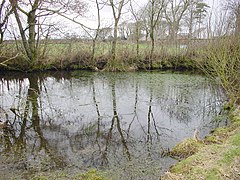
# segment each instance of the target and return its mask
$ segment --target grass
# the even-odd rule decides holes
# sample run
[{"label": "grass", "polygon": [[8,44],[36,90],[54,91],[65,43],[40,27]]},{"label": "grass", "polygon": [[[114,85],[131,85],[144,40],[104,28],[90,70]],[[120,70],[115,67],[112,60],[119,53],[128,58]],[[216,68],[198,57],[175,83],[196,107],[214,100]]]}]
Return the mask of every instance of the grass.
[{"label": "grass", "polygon": [[36,175],[32,177],[29,177],[30,180],[49,180],[47,179],[56,180],[100,180],[109,179],[105,174],[105,173],[98,171],[94,169],[92,169],[87,172],[83,173],[77,173],[69,175],[69,173],[65,172],[58,172],[50,173],[52,172],[47,173],[43,173]]},{"label": "grass", "polygon": [[[90,41],[85,42],[79,41],[68,40],[64,41],[54,41],[47,44],[44,53],[44,44],[41,44],[39,50],[39,58],[37,62],[34,67],[29,70],[68,69],[95,69],[96,66],[99,70],[103,69],[111,71],[130,71],[140,69],[148,69],[150,62],[149,58],[150,48],[150,42],[141,42],[139,46],[139,55],[137,55],[136,50],[136,44],[132,42],[126,41],[119,41],[117,45],[116,56],[116,62],[109,64],[111,56],[111,42],[97,42],[96,46],[94,63],[92,60],[92,42]],[[175,69],[179,67],[188,69],[193,67],[190,58],[184,58],[183,54],[186,53],[184,49],[182,49],[169,45],[164,45],[156,44],[155,51],[153,57],[153,69]],[[0,58],[1,61],[1,56],[8,57],[12,57],[18,54],[23,54],[24,50],[20,43],[18,43],[18,50],[15,43],[5,43],[1,49]],[[17,58],[7,63],[8,68],[1,66],[0,68],[5,69],[11,69],[11,67],[15,67],[21,71],[28,71],[30,66]],[[101,65],[104,64],[104,67]]]},{"label": "grass", "polygon": [[203,143],[202,142],[192,138],[187,138],[189,139],[186,139],[182,142],[180,143],[171,150],[170,155],[174,157],[185,158],[186,158],[196,153],[203,147]]},{"label": "grass", "polygon": [[[181,161],[172,167],[171,166],[170,172],[166,173],[167,174],[160,179],[204,179],[208,180],[225,179],[240,179],[240,128],[239,124],[240,120],[236,121],[239,117],[240,109],[238,108],[233,114],[232,120],[235,119],[229,127],[216,129],[211,136],[205,139],[205,141],[211,139],[212,141],[210,144],[208,143],[203,146],[197,153]],[[217,139],[219,137],[221,141]]]}]

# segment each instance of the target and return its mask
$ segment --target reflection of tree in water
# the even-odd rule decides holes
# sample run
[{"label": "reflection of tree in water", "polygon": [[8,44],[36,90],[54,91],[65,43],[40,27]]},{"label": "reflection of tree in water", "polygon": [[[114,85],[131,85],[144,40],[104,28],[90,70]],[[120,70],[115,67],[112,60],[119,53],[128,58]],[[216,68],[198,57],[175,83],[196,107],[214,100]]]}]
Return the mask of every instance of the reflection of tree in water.
[{"label": "reflection of tree in water", "polygon": [[[52,148],[44,136],[40,124],[40,120],[39,111],[40,113],[39,104],[39,90],[38,79],[35,75],[28,78],[29,82],[29,87],[28,89],[25,103],[21,102],[19,107],[11,108],[11,110],[14,116],[9,122],[9,127],[4,130],[4,141],[2,142],[4,147],[1,152],[2,156],[14,158],[12,163],[16,164],[18,169],[29,170],[33,170],[33,168],[39,169],[44,168],[57,168],[62,167],[66,164],[61,156],[57,156],[56,152],[52,152]],[[21,84],[19,84],[19,97],[22,98],[24,97],[21,97],[24,93],[21,92]],[[41,167],[33,167],[33,161],[37,161],[35,163]],[[42,167],[41,163],[43,164],[47,162],[46,167]],[[39,153],[43,155],[43,159],[39,158]],[[31,154],[34,158],[33,159],[29,158]],[[14,153],[14,157],[10,154]],[[48,161],[46,162],[40,162],[42,161]],[[33,131],[35,134],[34,136]]]},{"label": "reflection of tree in water", "polygon": [[[116,87],[116,83],[118,83],[118,80],[110,78],[109,83],[111,91],[111,95],[112,107],[113,116],[110,122],[109,129],[104,125],[102,121],[102,117],[99,109],[99,104],[97,101],[95,84],[93,79],[91,80],[92,92],[92,97],[94,104],[97,117],[97,121],[86,126],[81,126],[81,136],[79,133],[74,135],[75,139],[71,144],[76,147],[76,143],[77,144],[84,142],[80,147],[87,150],[96,147],[96,146],[92,145],[90,148],[88,144],[96,144],[98,148],[98,152],[95,151],[91,154],[90,150],[88,155],[84,154],[87,156],[92,156],[85,161],[91,164],[105,166],[109,164],[109,158],[112,159],[114,155],[116,159],[120,158],[119,154],[123,153],[124,157],[129,160],[138,156],[145,153],[146,156],[151,153],[151,147],[155,146],[156,140],[160,142],[160,135],[167,135],[166,131],[172,131],[168,129],[159,126],[155,119],[153,109],[152,111],[153,97],[153,88],[150,89],[150,96],[148,109],[147,114],[147,126],[143,125],[141,121],[139,121],[137,105],[138,104],[139,88],[139,82],[136,80],[134,94],[135,94],[133,111],[131,120],[127,124],[127,128],[122,129],[122,124],[121,119],[118,113],[117,106]],[[133,130],[137,124],[142,132],[145,136],[144,141],[135,138]],[[167,151],[162,148],[157,151]],[[141,146],[141,152],[138,152]],[[119,152],[122,147],[123,151]],[[85,159],[88,157],[83,157],[81,158]],[[88,134],[83,132],[88,131]],[[94,128],[96,131],[94,134]],[[94,140],[94,136],[97,138]],[[97,155],[100,158],[96,158]]]},{"label": "reflection of tree in water", "polygon": [[131,160],[131,156],[127,145],[126,138],[124,136],[123,131],[121,127],[120,119],[117,112],[116,94],[115,83],[116,83],[114,79],[111,83],[112,92],[112,96],[113,114],[111,126],[109,130],[108,135],[106,139],[106,144],[105,149],[103,154],[103,158],[105,161],[106,164],[108,161],[107,157],[108,149],[109,144],[112,139],[112,136],[115,122],[116,122],[116,126],[121,139],[121,142],[123,146],[124,152],[125,153],[126,153],[128,160]]},{"label": "reflection of tree in water", "polygon": [[[146,81],[132,78],[122,78],[114,77],[111,73],[111,77],[96,78],[96,76],[84,76],[79,79],[73,78],[69,80],[50,78],[50,82],[46,80],[41,83],[39,79],[32,77],[29,78],[30,87],[19,95],[24,103],[19,103],[19,107],[11,110],[15,113],[15,120],[11,122],[14,130],[7,130],[4,142],[6,151],[16,148],[18,143],[21,150],[21,154],[25,155],[24,161],[29,163],[29,157],[33,156],[38,160],[42,156],[47,156],[53,163],[47,162],[49,167],[56,168],[66,165],[80,169],[84,169],[87,167],[119,167],[128,163],[136,163],[133,165],[146,168],[146,164],[150,166],[156,162],[157,166],[160,166],[156,159],[160,159],[167,150],[169,142],[173,139],[171,126],[164,122],[172,121],[179,124],[187,120],[193,107],[185,110],[187,116],[180,114],[173,106],[177,105],[180,107],[185,104],[192,103],[195,95],[188,91],[188,88],[182,88],[171,86],[167,90],[168,85],[157,82],[155,78],[146,77]],[[66,103],[62,102],[66,99]],[[20,109],[24,106],[24,110]],[[62,157],[58,156],[59,153]]]},{"label": "reflection of tree in water", "polygon": [[220,95],[219,89],[204,81],[198,84],[180,84],[169,86],[168,87],[165,95],[157,98],[159,103],[161,104],[161,109],[165,111],[169,114],[170,119],[175,119],[186,124],[187,124],[192,120],[196,120],[192,117],[198,117],[204,121],[209,118],[212,114],[216,114],[218,111],[219,104],[223,103],[222,102],[222,98],[218,99],[219,97],[223,97],[223,95]]},{"label": "reflection of tree in water", "polygon": [[[146,135],[146,148],[148,156],[148,158],[151,158],[152,160],[153,153],[151,152],[155,151],[151,148],[157,144],[158,144],[158,150],[161,155],[159,156],[164,157],[168,153],[169,149],[165,149],[161,144],[162,144],[161,141],[164,140],[160,138],[164,136],[167,137],[168,137],[169,131],[171,134],[172,130],[170,129],[165,127],[161,127],[159,123],[161,122],[161,116],[157,116],[156,115],[157,119],[155,117],[153,108],[155,104],[154,100],[156,100],[156,97],[154,97],[154,88],[153,84],[155,85],[153,80],[151,77],[149,80],[149,99],[148,103],[147,122],[147,130],[146,132],[144,131]],[[163,84],[159,84],[157,85],[161,85]]]},{"label": "reflection of tree in water", "polygon": [[[136,119],[139,123],[139,120],[137,111],[138,97],[139,85],[138,80],[135,85],[135,91],[134,106],[133,117],[130,123],[129,124],[127,131],[127,139],[129,139],[130,135],[130,133],[132,126],[135,120],[136,122]],[[144,132],[144,129],[142,125],[141,127]]]},{"label": "reflection of tree in water", "polygon": [[122,152],[127,160],[131,160],[131,157],[128,145],[127,144],[127,136],[121,126],[121,120],[119,117],[117,110],[116,87],[114,78],[109,81],[111,92],[112,109],[113,115],[110,122],[110,127],[102,122],[103,117],[101,115],[99,105],[97,101],[97,97],[94,79],[90,79],[90,83],[92,91],[92,100],[96,113],[96,121],[81,125],[79,130],[75,133],[74,133],[69,137],[71,149],[82,163],[79,163],[85,166],[108,166],[110,162],[109,163],[109,159],[113,160],[115,155],[118,156],[120,152],[115,152],[123,148]]},{"label": "reflection of tree in water", "polygon": [[170,89],[170,92],[174,91],[175,98],[174,96],[173,99],[173,103],[171,104],[169,104],[169,109],[168,109],[170,117],[170,118],[174,118],[174,117],[178,120],[182,122],[189,122],[191,119],[191,112],[194,110],[193,107],[189,106],[189,102],[190,104],[193,99],[193,96],[191,92],[189,89],[183,86],[181,87],[177,86],[179,87],[172,87],[172,89]]}]

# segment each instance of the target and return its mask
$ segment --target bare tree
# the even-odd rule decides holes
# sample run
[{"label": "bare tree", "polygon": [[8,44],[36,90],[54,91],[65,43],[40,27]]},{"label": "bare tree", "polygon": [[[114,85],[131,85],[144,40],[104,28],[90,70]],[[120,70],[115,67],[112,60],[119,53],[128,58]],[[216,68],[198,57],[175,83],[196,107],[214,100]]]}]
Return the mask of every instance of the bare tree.
[{"label": "bare tree", "polygon": [[184,15],[184,14],[188,8],[190,4],[191,0],[169,0],[169,2],[168,6],[165,10],[165,17],[169,25],[169,31],[170,39],[174,42],[176,41],[178,32],[180,28],[180,22],[182,19]]},{"label": "bare tree", "polygon": [[130,3],[130,11],[133,16],[135,23],[134,22],[135,26],[135,32],[134,36],[135,35],[134,39],[136,40],[136,47],[137,57],[139,57],[139,41],[141,33],[142,18],[143,18],[144,13],[147,13],[143,10],[136,10],[134,7],[136,6],[136,2],[133,0],[131,0]]},{"label": "bare tree", "polygon": [[98,38],[100,33],[101,21],[100,11],[104,6],[106,4],[102,4],[104,5],[100,7],[99,1],[97,0],[95,0],[95,2],[97,10],[97,27],[95,35],[93,39],[92,52],[92,64],[94,64],[95,60],[95,54],[96,46],[96,42]]},{"label": "bare tree", "polygon": [[150,23],[149,27],[150,31],[151,47],[150,56],[150,60],[149,69],[152,69],[153,63],[153,56],[155,45],[155,39],[154,35],[155,29],[157,24],[161,18],[161,16],[165,7],[165,4],[166,0],[149,0],[148,7],[148,12]]},{"label": "bare tree", "polygon": [[127,20],[123,21],[123,22],[119,24],[119,28],[120,38],[123,40],[127,40],[128,38],[132,33],[132,23],[131,23]]},{"label": "bare tree", "polygon": [[111,54],[110,67],[110,68],[114,68],[112,67],[114,62],[116,58],[116,49],[117,43],[118,27],[119,21],[121,17],[122,13],[122,10],[125,4],[126,5],[128,2],[128,0],[118,0],[120,1],[116,0],[115,1],[113,0],[109,0],[109,4],[112,10],[113,15],[114,19],[114,31],[112,45]]},{"label": "bare tree", "polygon": [[149,17],[147,11],[147,5],[141,8],[143,9],[140,9],[140,13],[142,13],[141,23],[142,23],[145,36],[145,41],[148,41],[150,30],[149,29]]},{"label": "bare tree", "polygon": [[3,40],[4,33],[6,30],[9,17],[11,15],[12,11],[12,9],[8,1],[6,0],[2,0],[0,4],[0,44],[2,44]]},{"label": "bare tree", "polygon": [[25,52],[30,61],[32,68],[34,65],[38,57],[39,43],[40,36],[39,38],[37,32],[40,25],[39,19],[40,19],[47,16],[55,14],[71,12],[74,10],[74,12],[78,12],[78,15],[82,13],[85,8],[85,4],[80,1],[70,0],[65,0],[61,1],[55,0],[30,0],[26,1],[20,0],[10,0],[11,5],[13,10],[12,10],[15,16],[16,21],[18,26]]},{"label": "bare tree", "polygon": [[[38,8],[40,4],[40,0],[36,0],[32,3],[31,1],[28,5],[30,6],[30,10],[28,11],[23,9],[23,6],[26,4],[20,1],[10,0],[13,10],[18,26],[21,36],[23,45],[26,53],[29,59],[33,62],[36,60],[37,53],[36,34],[36,30],[35,32],[37,20],[36,14]],[[19,14],[22,14],[26,16],[27,20],[27,26],[28,27],[24,28],[24,24],[22,20],[21,19],[21,15]],[[25,34],[26,30],[28,30],[28,35]]]},{"label": "bare tree", "polygon": [[103,41],[107,40],[108,37],[112,36],[112,28],[110,27],[103,27],[105,28],[100,28],[99,31],[99,38]]},{"label": "bare tree", "polygon": [[231,13],[231,19],[232,19],[236,22],[234,23],[235,25],[235,36],[240,36],[240,1],[238,0],[229,0],[226,5],[227,8],[230,9]]},{"label": "bare tree", "polygon": [[232,22],[229,19],[228,14],[228,10],[222,10],[216,14],[213,26],[213,35],[211,36],[216,37],[217,37],[229,35],[233,34]]}]

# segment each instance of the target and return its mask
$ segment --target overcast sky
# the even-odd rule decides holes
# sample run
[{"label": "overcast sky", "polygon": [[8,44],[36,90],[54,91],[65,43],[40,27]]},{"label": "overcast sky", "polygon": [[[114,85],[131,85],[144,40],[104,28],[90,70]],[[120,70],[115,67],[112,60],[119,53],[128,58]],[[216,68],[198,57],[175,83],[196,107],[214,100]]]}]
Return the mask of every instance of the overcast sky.
[{"label": "overcast sky", "polygon": [[[104,26],[112,24],[113,20],[113,16],[111,7],[104,7],[101,11],[102,26],[104,27]],[[89,4],[93,7],[91,7],[89,8],[89,12],[86,14],[87,18],[83,21],[88,25],[92,27],[96,26],[96,22],[97,14],[96,7],[94,7],[94,5]],[[214,9],[214,13],[215,12],[219,9],[220,4],[227,0],[206,0],[203,2],[206,2],[210,7]],[[148,0],[135,0],[138,2],[134,4],[134,8],[139,8],[143,6],[147,3]],[[123,16],[125,16],[121,19],[129,19],[131,18],[131,14],[130,13],[126,14],[127,9],[126,8],[128,7],[125,7]]]},{"label": "overcast sky", "polygon": [[[78,35],[83,35],[84,33],[83,29],[78,25],[68,20],[60,18],[55,16],[51,21],[53,22],[57,22],[57,23],[63,30],[64,31],[69,33],[69,35],[77,34]],[[97,27],[97,10],[95,6],[95,3],[91,4],[89,4],[89,7],[88,12],[85,13],[85,18],[81,17],[77,20],[90,28],[96,29]],[[113,25],[113,16],[111,7],[104,7],[101,11],[101,28],[106,27]],[[205,1],[208,5],[214,9],[213,14],[213,19],[215,13],[220,10],[219,5],[228,0],[205,0]],[[120,22],[124,20],[131,20],[131,13],[126,13],[127,11],[127,5],[124,9],[124,13],[121,18]],[[148,0],[135,0],[137,3],[134,4],[134,8],[138,9],[146,4]],[[92,1],[86,0],[87,3],[91,2]],[[13,18],[13,21],[15,21],[15,18]],[[18,29],[17,27],[16,30]]]}]

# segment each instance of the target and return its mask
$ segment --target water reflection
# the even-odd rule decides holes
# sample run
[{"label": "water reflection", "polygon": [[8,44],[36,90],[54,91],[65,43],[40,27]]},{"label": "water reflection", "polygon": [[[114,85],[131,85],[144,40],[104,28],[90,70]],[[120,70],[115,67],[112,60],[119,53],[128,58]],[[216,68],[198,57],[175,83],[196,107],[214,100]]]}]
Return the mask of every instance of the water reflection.
[{"label": "water reflection", "polygon": [[154,72],[150,73],[106,73],[72,72],[71,73],[38,75],[34,74],[13,77],[1,76],[1,108],[6,111],[9,121],[9,127],[3,130],[3,135],[1,135],[0,152],[1,156],[0,163],[6,166],[0,165],[3,178],[22,170],[27,175],[51,169],[63,169],[67,168],[81,170],[95,167],[113,171],[117,178],[126,173],[130,178],[143,177],[157,177],[174,161],[166,156],[166,152],[182,139],[192,136],[195,129],[199,130],[202,136],[206,135],[215,124],[210,123],[212,117],[219,113],[223,97],[221,90],[216,86],[207,81],[204,77],[191,75]]},{"label": "water reflection", "polygon": [[[8,122],[9,126],[3,129],[3,133],[2,137],[1,146],[2,163],[6,165],[4,174],[0,177],[5,177],[9,178],[7,173],[13,174],[17,171],[22,171],[26,170],[26,175],[29,173],[35,172],[36,170],[43,171],[50,168],[54,168],[57,169],[65,166],[64,158],[56,154],[57,150],[53,148],[45,137],[40,124],[41,118],[40,119],[41,109],[40,104],[41,102],[39,97],[41,92],[39,88],[40,79],[35,76],[28,76],[28,83],[24,80],[20,80],[17,82],[6,81],[8,85],[7,88],[9,95],[13,95],[11,90],[16,90],[16,83],[19,87],[16,96],[19,102],[15,102],[15,105],[7,108],[10,112],[8,113],[11,117]],[[7,100],[9,103],[11,100],[16,101],[16,98],[12,99],[8,96]],[[3,86],[2,90],[2,94],[6,95],[6,91]],[[43,164],[46,159],[48,164],[43,165]],[[28,89],[24,86],[28,84]],[[5,83],[4,81],[1,82]],[[1,105],[4,106],[5,104]]]}]

